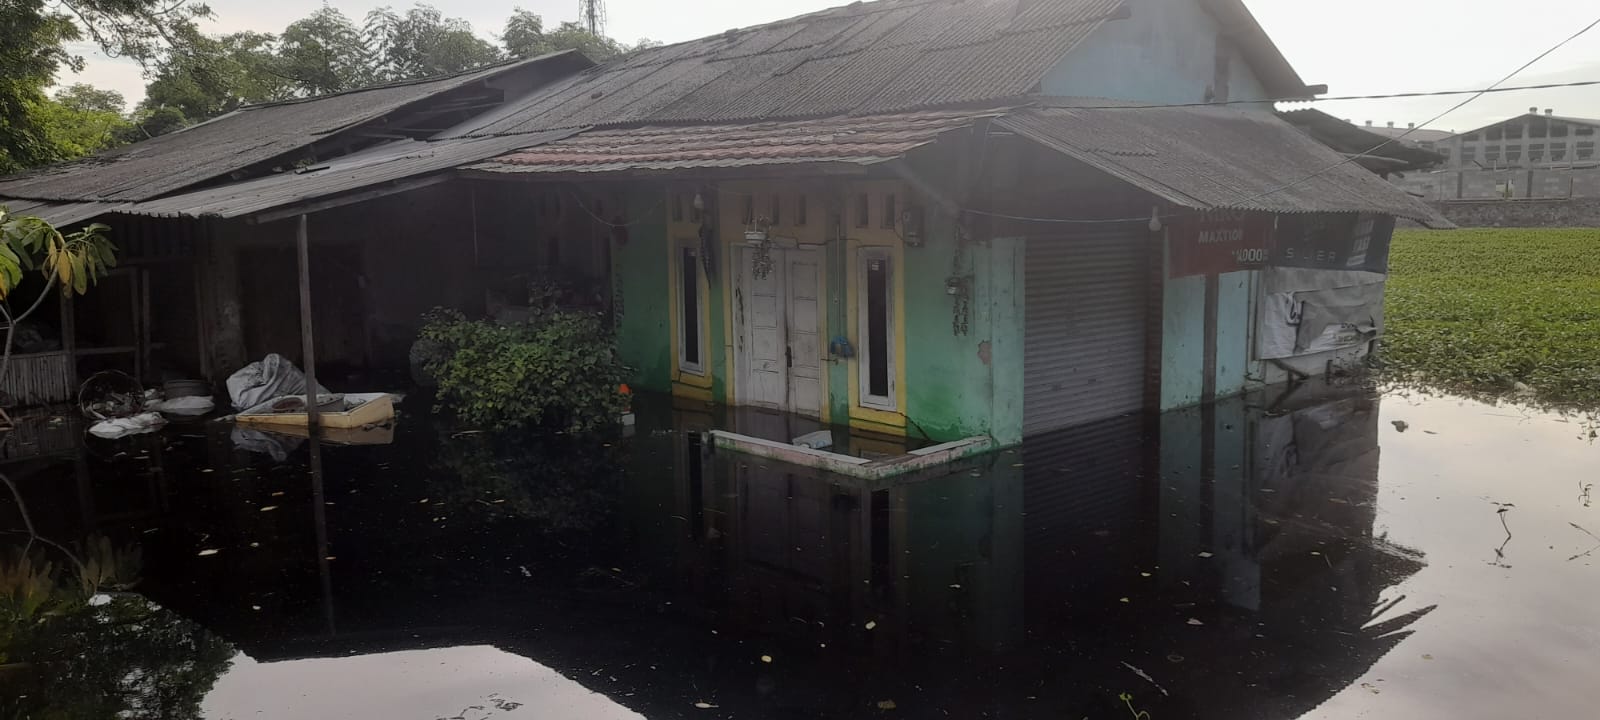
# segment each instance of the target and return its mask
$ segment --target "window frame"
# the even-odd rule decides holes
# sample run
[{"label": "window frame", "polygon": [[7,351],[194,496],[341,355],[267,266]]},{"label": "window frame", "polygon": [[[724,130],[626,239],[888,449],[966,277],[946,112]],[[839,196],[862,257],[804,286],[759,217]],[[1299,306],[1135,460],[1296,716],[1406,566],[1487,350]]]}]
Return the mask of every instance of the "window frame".
[{"label": "window frame", "polygon": [[[858,328],[859,346],[857,350],[857,404],[864,409],[899,413],[898,402],[896,340],[897,336],[896,317],[896,279],[895,255],[890,247],[868,246],[859,249],[857,258]],[[885,354],[886,391],[883,395],[871,393],[871,370],[874,359],[870,333],[872,308],[869,275],[873,261],[883,262],[885,268],[883,294],[884,329],[883,350]]]},{"label": "window frame", "polygon": [[[677,329],[675,340],[679,373],[703,378],[708,376],[706,325],[704,321],[706,296],[703,285],[703,268],[700,258],[700,248],[688,241],[681,241],[675,244],[673,271],[676,279],[675,284],[674,311],[676,315]],[[697,359],[691,362],[689,358],[688,325],[690,319],[686,301],[689,291],[694,294],[695,306],[692,319],[695,330],[695,352]],[[693,264],[693,288],[687,290],[684,286],[689,274],[685,267],[686,259]]]}]

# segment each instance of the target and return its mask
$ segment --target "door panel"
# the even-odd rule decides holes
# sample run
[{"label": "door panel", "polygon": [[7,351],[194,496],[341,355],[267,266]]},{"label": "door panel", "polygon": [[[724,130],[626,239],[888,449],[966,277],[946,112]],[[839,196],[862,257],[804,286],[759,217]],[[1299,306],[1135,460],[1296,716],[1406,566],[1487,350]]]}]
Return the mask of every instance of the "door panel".
[{"label": "door panel", "polygon": [[789,381],[789,411],[813,417],[820,417],[822,402],[822,345],[819,333],[819,257],[815,251],[795,250],[785,252],[786,283],[788,290],[788,342],[790,354]]},{"label": "door panel", "polygon": [[782,275],[776,262],[774,269],[764,278],[756,278],[750,268],[751,250],[744,250],[740,253],[744,284],[749,299],[747,305],[749,314],[746,319],[748,338],[746,349],[748,356],[741,365],[747,368],[747,391],[742,394],[744,403],[782,409],[785,405],[787,382],[784,318],[781,311]]}]

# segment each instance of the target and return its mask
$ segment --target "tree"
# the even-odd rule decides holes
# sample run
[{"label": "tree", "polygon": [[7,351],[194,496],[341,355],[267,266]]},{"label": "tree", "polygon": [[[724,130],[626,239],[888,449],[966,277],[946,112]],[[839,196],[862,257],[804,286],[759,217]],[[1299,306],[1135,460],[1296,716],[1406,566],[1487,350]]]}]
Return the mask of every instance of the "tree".
[{"label": "tree", "polygon": [[157,69],[146,89],[146,98],[141,107],[147,109],[172,108],[178,110],[186,120],[201,120],[228,112],[246,104],[275,100],[287,95],[289,83],[274,69],[278,62],[273,46],[276,38],[268,33],[244,32],[208,37],[192,26],[186,26],[173,34],[179,43]]},{"label": "tree", "polygon": [[282,34],[277,51],[278,71],[292,87],[295,95],[305,96],[344,91],[371,84],[378,80],[371,55],[361,31],[345,14],[331,7],[324,7],[309,16],[290,24]]},{"label": "tree", "polygon": [[121,144],[130,124],[123,116],[124,101],[120,93],[98,89],[86,84],[78,83],[58,91],[54,98],[41,104],[34,117],[43,129],[46,141],[52,146],[57,159],[66,160],[85,156]]},{"label": "tree", "polygon": [[367,45],[375,60],[378,73],[384,80],[398,80],[454,73],[492,63],[502,59],[499,50],[474,34],[469,23],[458,18],[445,18],[439,10],[429,5],[418,4],[401,16],[388,6],[372,11],[367,17],[366,29]]},{"label": "tree", "polygon": [[6,0],[0,3],[0,174],[62,159],[62,153],[52,144],[39,115],[48,111],[44,89],[51,84],[60,68],[82,69],[82,59],[67,50],[67,43],[88,39],[110,56],[131,58],[147,66],[160,60],[170,48],[174,31],[210,14],[205,5],[188,5],[180,0]]},{"label": "tree", "polygon": [[634,51],[659,46],[659,43],[646,39],[631,47],[612,38],[596,35],[578,22],[563,22],[554,31],[546,31],[542,17],[518,6],[508,20],[501,36],[502,45],[509,56],[522,59],[565,50],[578,50],[595,62],[604,62]]},{"label": "tree", "polygon": [[[116,264],[115,250],[107,235],[110,227],[97,223],[65,235],[45,221],[35,217],[17,216],[0,207],[0,317],[6,322],[5,345],[0,360],[0,381],[8,370],[16,327],[41,307],[46,296],[59,284],[63,293],[83,294]],[[22,285],[28,270],[38,270],[43,274],[44,288],[23,311],[17,313],[11,303],[14,294]]]}]

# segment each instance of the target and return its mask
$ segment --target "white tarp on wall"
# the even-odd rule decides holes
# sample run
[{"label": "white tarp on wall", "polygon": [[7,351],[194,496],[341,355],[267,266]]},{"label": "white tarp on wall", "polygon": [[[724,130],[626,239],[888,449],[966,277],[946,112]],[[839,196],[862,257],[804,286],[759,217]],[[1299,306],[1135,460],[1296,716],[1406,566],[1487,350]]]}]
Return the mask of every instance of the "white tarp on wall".
[{"label": "white tarp on wall", "polygon": [[1267,359],[1294,357],[1361,345],[1379,336],[1383,327],[1384,274],[1360,271],[1340,271],[1278,267],[1263,269],[1263,303],[1258,331],[1258,356]]}]

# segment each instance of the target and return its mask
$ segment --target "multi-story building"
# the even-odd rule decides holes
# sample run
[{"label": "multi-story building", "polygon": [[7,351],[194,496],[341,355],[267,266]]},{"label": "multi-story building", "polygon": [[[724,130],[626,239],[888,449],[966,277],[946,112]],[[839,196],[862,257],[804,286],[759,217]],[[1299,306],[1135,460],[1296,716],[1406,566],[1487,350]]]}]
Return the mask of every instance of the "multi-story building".
[{"label": "multi-story building", "polygon": [[[1411,173],[1395,181],[1409,191],[1430,200],[1481,199],[1499,198],[1514,199],[1540,198],[1545,199],[1600,197],[1600,163],[1596,157],[1596,142],[1600,119],[1559,116],[1551,109],[1541,111],[1535,107],[1525,114],[1458,134],[1441,137],[1420,134],[1437,131],[1416,130],[1405,139],[1444,155],[1445,163],[1431,170]],[[1368,128],[1381,133],[1386,128]]]}]

